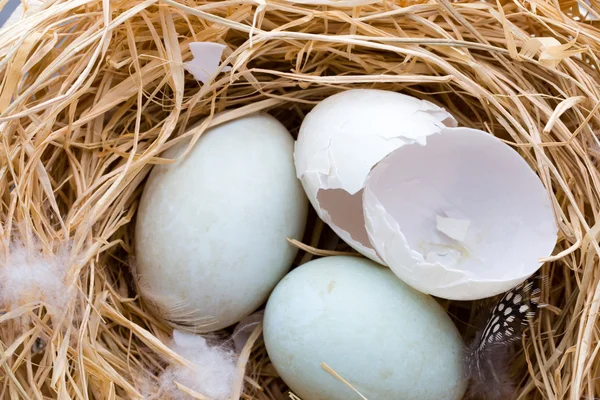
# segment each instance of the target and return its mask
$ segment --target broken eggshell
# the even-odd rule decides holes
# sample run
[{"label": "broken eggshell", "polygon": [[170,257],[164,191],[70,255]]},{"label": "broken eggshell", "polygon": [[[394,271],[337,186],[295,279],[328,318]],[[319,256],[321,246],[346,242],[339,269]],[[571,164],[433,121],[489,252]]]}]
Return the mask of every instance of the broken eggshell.
[{"label": "broken eggshell", "polygon": [[551,255],[557,239],[557,228],[549,197],[539,178],[518,153],[495,137],[485,132],[466,128],[445,128],[437,135],[428,136],[426,145],[420,143],[399,148],[380,162],[372,171],[367,181],[363,196],[364,214],[369,240],[378,254],[399,278],[419,291],[443,298],[457,300],[473,300],[492,296],[506,291],[525,280],[542,266],[539,258]]},{"label": "broken eggshell", "polygon": [[226,47],[225,45],[219,43],[209,42],[192,42],[189,46],[191,52],[194,58],[191,61],[184,64],[185,68],[194,75],[194,78],[204,84],[208,82],[215,73],[221,68],[221,72],[226,72],[231,70],[231,67],[227,66],[221,66],[220,68],[222,54]]},{"label": "broken eggshell", "polygon": [[362,192],[371,169],[388,154],[407,144],[425,144],[426,138],[449,126],[456,126],[456,121],[448,112],[432,103],[409,96],[389,91],[366,89],[356,89],[341,92],[321,101],[306,117],[301,126],[294,154],[297,176],[301,181],[309,199],[321,219],[329,225],[343,240],[360,253],[379,263],[383,262],[371,245],[365,227],[362,203]]}]

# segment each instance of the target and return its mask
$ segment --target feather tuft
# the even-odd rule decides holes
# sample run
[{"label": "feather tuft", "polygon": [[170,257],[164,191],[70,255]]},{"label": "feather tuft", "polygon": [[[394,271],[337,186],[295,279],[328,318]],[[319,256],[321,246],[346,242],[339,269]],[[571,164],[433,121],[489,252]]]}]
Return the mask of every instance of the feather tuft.
[{"label": "feather tuft", "polygon": [[515,388],[510,371],[510,363],[515,351],[513,344],[521,340],[525,330],[535,318],[540,307],[541,291],[544,279],[538,277],[526,281],[505,293],[491,309],[482,329],[478,330],[474,339],[467,348],[465,360],[468,373],[469,383],[467,398],[471,399],[492,400],[508,400],[514,398]]},{"label": "feather tuft", "polygon": [[70,253],[70,244],[66,242],[49,245],[47,249],[41,241],[32,239],[28,243],[17,239],[5,247],[10,250],[4,254],[0,254],[0,307],[8,310],[17,308],[26,304],[43,304],[48,308],[58,312],[64,311],[72,298],[74,291],[69,281]]},{"label": "feather tuft", "polygon": [[[195,335],[175,330],[169,347],[188,361],[190,365],[171,365],[162,372],[156,381],[149,379],[141,379],[138,383],[144,400],[185,400],[194,398],[216,400],[226,400],[230,399],[237,372],[236,368],[238,356],[235,352],[222,344],[210,343],[205,336]],[[191,396],[190,392],[196,393]]]}]

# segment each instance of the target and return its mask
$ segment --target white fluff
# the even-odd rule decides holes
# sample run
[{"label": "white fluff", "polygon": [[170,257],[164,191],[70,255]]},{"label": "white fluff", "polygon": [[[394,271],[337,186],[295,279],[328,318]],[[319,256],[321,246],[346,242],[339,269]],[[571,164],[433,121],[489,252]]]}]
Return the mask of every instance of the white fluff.
[{"label": "white fluff", "polygon": [[176,382],[213,400],[223,400],[229,398],[236,373],[236,357],[234,353],[223,347],[217,346],[210,346],[202,336],[193,335],[175,330],[173,334],[173,340],[169,347],[187,360],[192,363],[193,369],[185,366],[174,365],[166,369],[160,378],[161,386],[161,394],[159,398],[164,398],[164,394],[168,394],[170,398],[178,400],[187,399],[191,397],[175,386]]},{"label": "white fluff", "polygon": [[3,307],[12,308],[28,303],[41,302],[57,310],[61,310],[67,305],[69,293],[66,280],[69,263],[68,246],[63,245],[59,251],[51,255],[43,253],[40,246],[36,244],[33,248],[29,248],[19,241],[15,241],[10,245],[8,255],[4,254],[0,255],[0,303]]}]

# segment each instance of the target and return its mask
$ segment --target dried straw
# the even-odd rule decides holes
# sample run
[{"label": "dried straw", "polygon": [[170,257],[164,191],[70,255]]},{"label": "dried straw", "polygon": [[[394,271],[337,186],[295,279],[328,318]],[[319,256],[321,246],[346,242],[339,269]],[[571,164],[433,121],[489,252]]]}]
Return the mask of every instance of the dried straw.
[{"label": "dried straw", "polygon": [[[600,218],[600,143],[595,133],[600,129],[599,29],[581,13],[576,1],[554,0],[452,3],[447,0],[416,2],[324,1],[322,6],[310,1],[294,1],[55,0],[18,24],[0,31],[0,204],[2,253],[10,236],[39,240],[47,252],[56,251],[56,243],[71,242],[69,269],[73,296],[66,313],[52,313],[38,303],[7,310],[0,317],[0,398],[139,398],[168,360],[185,363],[164,345],[170,328],[147,312],[132,287],[129,265],[132,253],[132,222],[144,178],[163,150],[184,137],[198,138],[209,126],[260,110],[270,111],[295,133],[302,118],[318,100],[346,88],[373,87],[400,91],[435,102],[451,111],[463,125],[486,130],[516,147],[539,174],[552,198],[561,229],[558,247],[542,270],[552,281],[541,320],[523,341],[523,350],[513,364],[521,399],[590,399],[600,395],[600,348],[598,314],[600,306]],[[256,333],[243,353],[246,366],[242,399],[288,399],[284,384],[278,378]],[[216,74],[210,84],[200,85],[184,70],[183,63],[191,59],[189,44],[193,41],[213,41],[227,45],[226,62],[233,70]],[[335,251],[348,251],[313,215],[299,262]],[[468,334],[472,304],[448,304],[461,330]],[[600,2],[592,0],[581,9],[590,17],[600,17]]]}]

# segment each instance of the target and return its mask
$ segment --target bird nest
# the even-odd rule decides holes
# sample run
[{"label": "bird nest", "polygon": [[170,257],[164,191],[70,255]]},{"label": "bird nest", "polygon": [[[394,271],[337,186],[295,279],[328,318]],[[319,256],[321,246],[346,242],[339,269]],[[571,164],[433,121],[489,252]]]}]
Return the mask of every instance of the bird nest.
[{"label": "bird nest", "polygon": [[[144,398],[168,364],[187,362],[167,345],[172,328],[149,312],[137,294],[130,269],[136,209],[145,178],[166,148],[178,141],[201,135],[207,128],[258,111],[270,112],[296,134],[303,117],[319,100],[349,88],[379,88],[405,93],[439,104],[455,116],[460,125],[485,130],[514,147],[538,173],[550,195],[559,226],[558,247],[540,270],[550,283],[543,293],[544,308],[534,325],[527,330],[510,365],[520,399],[592,399],[600,394],[599,316],[600,300],[600,174],[598,170],[600,115],[600,31],[595,24],[600,14],[598,2],[555,1],[453,2],[447,0],[413,1],[299,1],[50,0],[42,8],[0,31],[0,124],[1,128],[0,181],[0,398]],[[292,397],[268,360],[257,325],[239,356],[231,399],[279,399]],[[296,263],[349,250],[312,214]],[[206,83],[198,82],[183,66],[192,59],[189,43],[201,41],[225,44],[223,62]],[[472,335],[472,320],[479,303],[441,301],[466,337]],[[197,398],[207,398],[179,384],[181,392]]]}]

